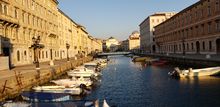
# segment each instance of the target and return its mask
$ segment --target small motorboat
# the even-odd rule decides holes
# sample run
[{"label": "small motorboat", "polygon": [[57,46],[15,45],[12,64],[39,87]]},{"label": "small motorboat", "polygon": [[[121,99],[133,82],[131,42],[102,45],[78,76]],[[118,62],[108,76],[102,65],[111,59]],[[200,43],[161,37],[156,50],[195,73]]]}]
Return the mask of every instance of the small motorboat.
[{"label": "small motorboat", "polygon": [[34,102],[56,102],[67,101],[71,100],[71,96],[69,94],[61,93],[52,93],[36,92],[25,92],[21,93],[21,95],[23,99],[24,100]]},{"label": "small motorboat", "polygon": [[196,77],[202,76],[206,76],[219,75],[220,73],[220,67],[212,67],[200,69],[194,69],[190,68],[189,70],[180,70],[178,67],[174,69],[174,71],[168,73],[168,75],[176,77],[193,77],[198,76]]},{"label": "small motorboat", "polygon": [[83,89],[80,87],[74,87],[76,86],[71,87],[59,86],[40,86],[32,88],[35,92],[40,92],[55,93],[64,93],[74,95],[81,95],[79,94],[83,93]]},{"label": "small motorboat", "polygon": [[153,60],[152,65],[157,66],[164,65],[168,62],[165,60],[156,60],[158,61],[154,61]]},{"label": "small motorboat", "polygon": [[84,78],[82,77],[78,78],[72,77],[72,79],[62,79],[50,81],[58,85],[63,86],[69,87],[74,86],[80,86],[80,84],[83,84],[87,86],[91,86],[93,83],[94,82],[89,79],[91,78]]},{"label": "small motorboat", "polygon": [[5,107],[31,107],[31,104],[30,103],[22,102],[15,102],[9,101],[11,102],[6,102],[2,105],[0,105],[2,107],[2,106]]},{"label": "small motorboat", "polygon": [[101,75],[101,73],[93,71],[94,70],[90,70],[86,68],[82,68],[80,69],[75,69],[68,72],[67,71],[68,76],[75,77],[91,77],[92,75],[99,76]]},{"label": "small motorboat", "polygon": [[132,61],[135,62],[144,62],[149,61],[153,58],[147,57],[139,57],[135,56],[137,57],[133,57]]}]

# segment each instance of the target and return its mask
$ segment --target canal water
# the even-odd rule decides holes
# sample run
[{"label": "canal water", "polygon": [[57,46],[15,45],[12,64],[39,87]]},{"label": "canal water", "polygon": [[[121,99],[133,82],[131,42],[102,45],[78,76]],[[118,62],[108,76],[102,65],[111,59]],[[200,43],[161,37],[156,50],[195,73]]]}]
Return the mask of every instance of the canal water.
[{"label": "canal water", "polygon": [[129,57],[121,56],[115,56],[109,57],[110,61],[107,67],[103,71],[103,73],[101,85],[93,89],[92,93],[83,98],[87,100],[96,99],[106,99],[108,104],[112,106],[123,107],[220,107],[220,78],[218,77],[187,78],[177,79],[168,77],[168,72],[172,70],[175,66],[170,65],[158,66],[147,66],[141,63],[133,63]]}]

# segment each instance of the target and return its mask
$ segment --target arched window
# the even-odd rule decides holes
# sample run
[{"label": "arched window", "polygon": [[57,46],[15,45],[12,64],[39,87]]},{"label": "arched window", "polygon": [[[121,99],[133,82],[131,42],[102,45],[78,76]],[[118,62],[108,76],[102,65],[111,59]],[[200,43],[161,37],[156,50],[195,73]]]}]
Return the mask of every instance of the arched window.
[{"label": "arched window", "polygon": [[17,61],[20,61],[20,53],[21,52],[17,51]]},{"label": "arched window", "polygon": [[4,14],[8,15],[6,14],[8,14],[8,10],[6,5],[4,5]]}]

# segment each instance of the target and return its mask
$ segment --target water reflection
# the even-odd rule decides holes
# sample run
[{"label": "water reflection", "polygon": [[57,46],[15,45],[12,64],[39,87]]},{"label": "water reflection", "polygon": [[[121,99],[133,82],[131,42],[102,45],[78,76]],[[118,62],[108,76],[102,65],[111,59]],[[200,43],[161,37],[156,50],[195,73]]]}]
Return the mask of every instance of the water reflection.
[{"label": "water reflection", "polygon": [[211,105],[212,107],[220,105],[219,98],[220,100],[220,91],[219,93],[220,88],[219,84],[220,84],[220,77],[212,77],[190,78],[182,78],[176,79],[168,77],[168,72],[172,70],[175,66],[171,65],[157,66],[151,66],[144,63],[133,63],[130,58],[121,56],[110,57],[110,62],[107,68],[103,72],[103,76],[101,85],[89,95],[85,99],[93,99],[97,98],[100,99],[107,98],[107,102],[111,105],[115,105],[119,107],[179,107],[184,107],[193,106],[198,107],[196,106],[203,107],[201,106],[207,107]]}]

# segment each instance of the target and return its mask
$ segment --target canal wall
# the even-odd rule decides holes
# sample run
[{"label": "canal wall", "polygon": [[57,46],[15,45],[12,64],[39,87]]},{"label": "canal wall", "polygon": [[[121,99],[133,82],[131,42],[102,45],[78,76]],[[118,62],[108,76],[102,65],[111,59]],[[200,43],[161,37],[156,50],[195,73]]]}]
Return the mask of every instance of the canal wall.
[{"label": "canal wall", "polygon": [[13,72],[11,76],[8,76],[4,78],[0,78],[0,101],[3,101],[7,99],[11,99],[16,97],[17,96],[23,91],[28,90],[34,86],[35,86],[49,82],[49,81],[58,77],[66,73],[66,71],[67,71],[77,66],[81,65],[86,62],[90,61],[94,58],[90,57],[86,57],[80,59],[62,63],[63,64],[53,66],[46,69],[34,70],[27,69],[23,70],[9,71],[10,73]]},{"label": "canal wall", "polygon": [[160,58],[168,61],[171,63],[176,64],[174,65],[189,66],[194,67],[192,66],[201,67],[205,67],[220,66],[220,60],[216,59],[203,58],[194,56],[178,56],[166,54],[167,55],[161,54],[140,54],[136,53],[135,55],[144,56],[156,58]]}]

